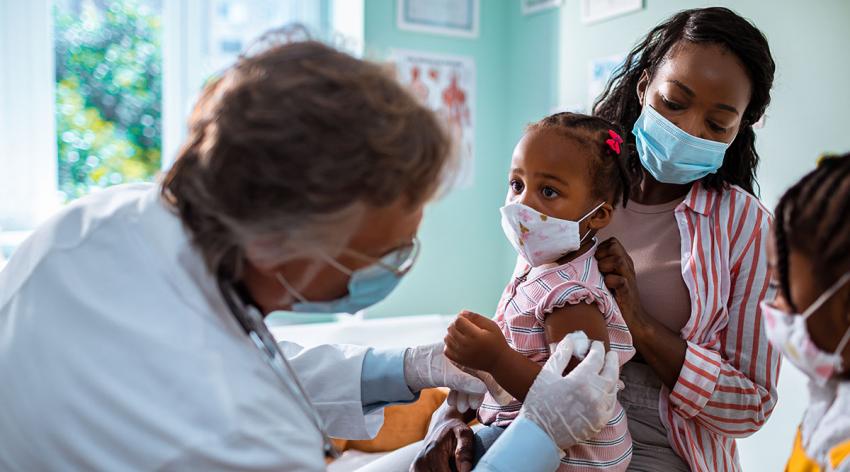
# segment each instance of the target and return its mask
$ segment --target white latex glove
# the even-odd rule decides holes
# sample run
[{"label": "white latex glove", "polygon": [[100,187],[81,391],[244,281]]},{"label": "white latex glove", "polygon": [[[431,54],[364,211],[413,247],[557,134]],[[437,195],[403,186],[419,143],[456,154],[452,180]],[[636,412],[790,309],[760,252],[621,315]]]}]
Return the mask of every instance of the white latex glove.
[{"label": "white latex glove", "polygon": [[513,397],[498,384],[491,374],[481,371],[476,371],[476,376],[480,378],[484,383],[489,393],[500,406],[505,406],[509,404],[514,400]]},{"label": "white latex glove", "polygon": [[[480,379],[484,384],[487,390],[499,405],[505,406],[511,403],[513,397],[503,389],[495,380],[492,375],[486,372],[478,370],[465,368],[452,363],[465,372]],[[463,413],[468,410],[477,410],[483,402],[484,394],[474,394],[458,392],[453,390],[448,395],[447,402],[450,406],[455,407],[459,412]]]},{"label": "white latex glove", "polygon": [[461,414],[469,410],[477,410],[483,402],[484,394],[480,394],[461,392],[455,390],[451,390],[448,395],[447,402],[449,405],[457,409]]},{"label": "white latex glove", "polygon": [[444,354],[444,342],[410,348],[405,351],[404,360],[404,375],[407,385],[414,393],[426,388],[441,387],[447,387],[460,393],[482,396],[486,391],[486,387],[480,379],[463,371],[446,358]]},{"label": "white latex glove", "polygon": [[574,352],[577,337],[567,335],[558,345],[534,382],[518,415],[531,420],[547,433],[559,448],[566,449],[580,442],[591,438],[602,429],[614,414],[619,373],[619,365],[616,353],[610,351],[606,356],[603,343],[596,341],[592,342],[588,355],[565,377],[563,373]]}]

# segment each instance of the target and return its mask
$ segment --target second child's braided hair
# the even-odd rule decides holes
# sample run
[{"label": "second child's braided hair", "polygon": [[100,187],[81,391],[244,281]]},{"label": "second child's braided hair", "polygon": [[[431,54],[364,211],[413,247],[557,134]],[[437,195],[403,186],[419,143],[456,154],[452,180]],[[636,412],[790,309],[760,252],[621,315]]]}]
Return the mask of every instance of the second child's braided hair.
[{"label": "second child's braided hair", "polygon": [[528,126],[526,132],[545,130],[551,130],[568,139],[572,140],[588,150],[593,157],[590,166],[591,191],[594,197],[611,202],[616,207],[621,200],[624,207],[627,204],[631,189],[631,179],[627,168],[628,146],[623,140],[624,135],[620,127],[603,118],[581,114],[566,112],[561,112],[546,117]]},{"label": "second child's braided hair", "polygon": [[794,311],[798,311],[790,296],[789,275],[789,255],[791,248],[805,255],[817,269],[812,276],[824,290],[850,269],[850,152],[844,155],[823,157],[816,169],[805,176],[782,196],[775,210],[774,234],[777,258],[777,269],[781,293]]}]

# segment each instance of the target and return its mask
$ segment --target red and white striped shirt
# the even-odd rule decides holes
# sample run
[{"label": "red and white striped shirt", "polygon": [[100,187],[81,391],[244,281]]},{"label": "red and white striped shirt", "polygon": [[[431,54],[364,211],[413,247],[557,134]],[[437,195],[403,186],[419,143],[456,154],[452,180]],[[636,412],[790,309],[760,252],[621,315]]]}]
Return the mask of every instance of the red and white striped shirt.
[{"label": "red and white striped shirt", "polygon": [[[514,275],[502,296],[495,319],[511,347],[532,361],[542,364],[550,357],[550,348],[545,332],[545,318],[557,308],[580,303],[595,304],[603,316],[607,327],[610,349],[618,354],[621,366],[635,355],[631,336],[613,297],[605,285],[594,256],[596,248],[591,249],[567,264],[531,269],[520,257]],[[632,444],[623,408],[618,402],[614,416],[602,430],[592,438],[568,449],[566,456],[562,459],[559,471],[585,471],[594,470],[625,471],[631,457]],[[518,415],[521,404],[515,400],[508,405],[502,407],[488,394],[478,412],[480,421],[485,425],[508,426]]]},{"label": "red and white striped shirt", "polygon": [[774,296],[769,288],[770,275],[767,260],[766,247],[772,217],[756,198],[739,187],[732,186],[723,191],[713,191],[697,182],[675,212],[682,242],[682,274],[691,297],[691,317],[680,333],[688,345],[685,360],[673,391],[662,387],[659,403],[659,411],[672,445],[694,471],[741,471],[734,438],[747,436],[759,430],[766,422],[777,402],[776,384],[780,366],[779,354],[768,343],[762,325],[759,301]]}]

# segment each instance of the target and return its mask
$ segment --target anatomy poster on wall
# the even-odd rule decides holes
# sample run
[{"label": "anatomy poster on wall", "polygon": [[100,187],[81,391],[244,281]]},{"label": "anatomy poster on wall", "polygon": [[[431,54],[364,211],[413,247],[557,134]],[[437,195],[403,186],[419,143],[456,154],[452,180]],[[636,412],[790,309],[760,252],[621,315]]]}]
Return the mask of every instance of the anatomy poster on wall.
[{"label": "anatomy poster on wall", "polygon": [[469,57],[441,55],[423,52],[398,50],[393,52],[393,60],[399,80],[409,88],[415,97],[435,111],[448,125],[460,153],[461,163],[457,184],[461,187],[471,187],[474,181],[474,114],[475,92],[475,61]]}]

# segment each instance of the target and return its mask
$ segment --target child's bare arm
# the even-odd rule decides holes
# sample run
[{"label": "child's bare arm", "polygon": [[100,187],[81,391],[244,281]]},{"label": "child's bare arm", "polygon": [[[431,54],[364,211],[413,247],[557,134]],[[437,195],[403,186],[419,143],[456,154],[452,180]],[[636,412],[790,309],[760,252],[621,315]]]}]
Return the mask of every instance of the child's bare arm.
[{"label": "child's bare arm", "polygon": [[501,387],[522,403],[528,392],[543,367],[515,350],[512,349],[504,355],[490,373],[494,377]]},{"label": "child's bare arm", "polygon": [[542,367],[511,348],[497,324],[488,318],[469,312],[462,312],[449,328],[445,341],[447,357],[454,362],[468,368],[480,370],[490,373],[499,385],[515,398],[522,401]]},{"label": "child's bare arm", "polygon": [[[567,334],[577,331],[584,331],[590,340],[599,340],[604,342],[607,351],[609,347],[609,341],[606,323],[602,314],[596,305],[581,304],[569,305],[554,310],[545,320],[545,327],[547,342],[551,344],[560,342]],[[491,373],[500,385],[517,399],[523,402],[527,393],[540,371],[542,367],[516,351],[512,350],[502,357]],[[578,359],[572,358],[564,373],[571,371],[578,363]]]},{"label": "child's bare arm", "polygon": [[[609,350],[609,337],[606,323],[602,314],[596,304],[577,303],[579,304],[569,305],[554,310],[545,320],[545,330],[547,341],[550,345],[561,341],[567,334],[577,331],[583,331],[591,341],[596,340],[602,341],[605,345],[606,351]],[[571,370],[572,366],[567,369]]]},{"label": "child's bare arm", "polygon": [[[449,359],[465,367],[482,370],[491,374],[502,388],[519,401],[523,401],[527,393],[542,367],[509,347],[498,325],[490,319],[471,312],[462,312],[450,327],[446,340],[446,354]],[[546,319],[544,326],[548,344],[556,343],[569,333],[583,330],[590,340],[599,340],[605,342],[606,351],[609,347],[607,327],[602,314],[595,304],[580,303],[555,309]],[[566,370],[571,371],[576,362],[574,358]]]}]

